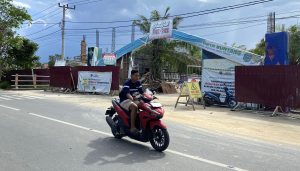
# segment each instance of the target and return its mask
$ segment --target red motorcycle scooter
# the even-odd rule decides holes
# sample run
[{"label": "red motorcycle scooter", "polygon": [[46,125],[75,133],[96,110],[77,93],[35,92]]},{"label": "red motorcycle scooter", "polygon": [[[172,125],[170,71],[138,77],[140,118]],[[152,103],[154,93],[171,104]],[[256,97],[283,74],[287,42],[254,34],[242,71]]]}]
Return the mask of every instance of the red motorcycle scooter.
[{"label": "red motorcycle scooter", "polygon": [[155,99],[157,99],[150,90],[146,90],[146,94],[135,96],[140,102],[138,106],[139,108],[139,113],[136,119],[136,127],[139,131],[139,135],[132,135],[130,131],[130,112],[122,108],[119,103],[117,99],[112,99],[112,107],[108,108],[105,114],[106,115],[106,120],[108,124],[111,128],[112,133],[116,139],[120,139],[125,136],[127,136],[138,141],[145,142],[149,141],[154,149],[161,152],[167,149],[169,142],[169,135],[166,126],[162,123],[160,119],[164,116],[164,110],[161,104],[153,101]]}]

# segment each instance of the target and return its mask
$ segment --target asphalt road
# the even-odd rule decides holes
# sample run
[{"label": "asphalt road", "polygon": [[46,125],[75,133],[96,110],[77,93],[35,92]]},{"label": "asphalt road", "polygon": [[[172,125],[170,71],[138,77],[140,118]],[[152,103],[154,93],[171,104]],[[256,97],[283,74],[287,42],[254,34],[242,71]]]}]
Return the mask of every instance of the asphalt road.
[{"label": "asphalt road", "polygon": [[225,170],[266,170],[275,171],[279,170],[286,171],[300,171],[300,150],[296,147],[285,145],[277,145],[244,138],[229,136],[194,128],[189,126],[171,122],[165,122],[168,127],[171,140],[168,150],[162,153],[157,152],[152,149],[149,143],[142,143],[126,138],[119,140],[113,138],[109,128],[105,121],[104,115],[105,109],[101,108],[85,108],[77,104],[63,103],[51,98],[47,99],[38,97],[22,97],[14,96],[10,93],[0,91],[0,171],[16,171],[31,170],[35,171],[72,170],[108,170],[112,171],[129,170],[186,170],[184,171],[193,170],[214,171]]}]

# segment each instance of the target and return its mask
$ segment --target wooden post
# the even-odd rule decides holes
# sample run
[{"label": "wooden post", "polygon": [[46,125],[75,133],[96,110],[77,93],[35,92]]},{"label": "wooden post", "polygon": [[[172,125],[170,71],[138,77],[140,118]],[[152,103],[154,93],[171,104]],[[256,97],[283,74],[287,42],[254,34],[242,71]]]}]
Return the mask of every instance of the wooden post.
[{"label": "wooden post", "polygon": [[37,87],[37,75],[35,73],[33,76],[33,85],[36,90]]},{"label": "wooden post", "polygon": [[[70,75],[73,87],[73,91],[70,92],[76,91],[76,87],[74,79],[72,72],[72,68],[70,66]],[[78,71],[77,72],[78,74]],[[79,77],[79,76],[78,75],[78,77]]]},{"label": "wooden post", "polygon": [[18,89],[18,74],[16,74],[15,77],[15,89]]}]

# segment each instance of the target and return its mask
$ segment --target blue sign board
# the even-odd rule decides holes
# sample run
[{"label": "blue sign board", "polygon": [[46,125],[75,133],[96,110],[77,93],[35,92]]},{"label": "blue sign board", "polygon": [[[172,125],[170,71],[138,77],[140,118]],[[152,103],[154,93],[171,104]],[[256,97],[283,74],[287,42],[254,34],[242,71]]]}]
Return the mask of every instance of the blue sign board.
[{"label": "blue sign board", "polygon": [[279,32],[277,33],[272,33],[266,34],[265,39],[266,37],[266,54],[265,58],[264,65],[288,65],[288,33],[286,32]]}]

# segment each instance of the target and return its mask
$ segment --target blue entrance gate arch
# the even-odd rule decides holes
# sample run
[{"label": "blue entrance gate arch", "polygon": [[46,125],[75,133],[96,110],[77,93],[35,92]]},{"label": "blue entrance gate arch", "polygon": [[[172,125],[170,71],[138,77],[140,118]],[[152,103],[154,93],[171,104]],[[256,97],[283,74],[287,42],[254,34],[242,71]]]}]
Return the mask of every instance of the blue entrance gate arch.
[{"label": "blue entrance gate arch", "polygon": [[[263,58],[260,56],[247,51],[232,47],[219,43],[212,41],[193,35],[188,34],[177,30],[173,30],[171,39],[176,40],[183,41],[194,45],[197,46],[202,49],[215,54],[233,62],[237,63],[241,65],[258,65],[261,61],[262,63]],[[122,56],[139,48],[145,45],[151,41],[147,38],[150,36],[144,36],[125,46],[115,52],[117,59],[121,58]]]},{"label": "blue entrance gate arch", "polygon": [[[177,40],[189,43],[198,47],[202,49],[202,79],[201,83],[202,91],[207,91],[216,92],[221,94],[221,99],[225,99],[225,94],[223,88],[225,84],[230,89],[234,92],[235,89],[234,84],[234,79],[235,75],[234,70],[235,66],[242,65],[259,65],[263,63],[263,57],[252,53],[251,52],[232,47],[206,39],[177,30],[173,30],[171,40]],[[144,36],[125,46],[115,52],[117,59],[119,59],[126,54],[135,50],[145,45],[151,41],[148,36]]]}]

